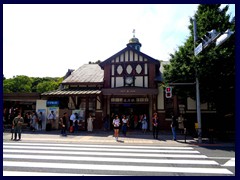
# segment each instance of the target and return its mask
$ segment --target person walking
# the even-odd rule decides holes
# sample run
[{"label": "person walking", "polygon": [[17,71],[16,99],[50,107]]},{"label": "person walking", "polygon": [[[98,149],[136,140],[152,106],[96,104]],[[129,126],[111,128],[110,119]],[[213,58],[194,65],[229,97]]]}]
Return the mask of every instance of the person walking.
[{"label": "person walking", "polygon": [[31,119],[30,124],[30,129],[34,132],[36,132],[34,131],[38,129],[38,120],[37,113],[34,111],[32,111]]},{"label": "person walking", "polygon": [[141,122],[142,124],[142,132],[145,134],[147,130],[148,126],[148,124],[146,114],[144,114]]},{"label": "person walking", "polygon": [[173,114],[171,118],[172,119],[171,126],[173,138],[174,141],[176,141],[176,133],[177,121],[175,116]]},{"label": "person walking", "polygon": [[123,115],[122,122],[122,132],[124,135],[125,137],[127,132],[127,126],[128,128],[129,124],[128,120],[125,115]]},{"label": "person walking", "polygon": [[54,112],[55,111],[51,111],[51,112],[48,116],[48,120],[50,121],[51,125],[51,129],[55,129],[55,124],[56,116]]},{"label": "person walking", "polygon": [[68,113],[64,112],[63,117],[61,119],[61,135],[63,136],[67,136],[66,132],[67,126],[67,114]]},{"label": "person walking", "polygon": [[91,115],[89,115],[89,118],[87,120],[87,126],[88,132],[92,132],[93,130],[93,121],[94,121]]},{"label": "person walking", "polygon": [[110,130],[109,129],[110,117],[108,113],[103,119],[104,131]]},{"label": "person walking", "polygon": [[157,113],[154,113],[152,120],[153,130],[153,137],[154,139],[158,139],[159,124],[159,119],[157,115]]},{"label": "person walking", "polygon": [[43,115],[41,111],[38,116],[38,127],[41,131],[42,129]]},{"label": "person walking", "polygon": [[120,126],[121,125],[120,120],[117,114],[115,117],[116,118],[114,118],[112,123],[114,128],[114,136],[116,141],[118,141],[119,134],[119,130]]},{"label": "person walking", "polygon": [[17,134],[18,134],[18,138],[19,142],[21,139],[22,127],[23,122],[24,124],[24,120],[21,116],[21,113],[18,113],[17,117],[14,118],[13,121],[15,135],[14,139],[16,142],[17,138]]},{"label": "person walking", "polygon": [[185,129],[184,124],[184,118],[182,114],[180,114],[180,117],[179,115],[177,122],[178,120],[178,129],[179,129],[181,134],[184,134],[184,127]]},{"label": "person walking", "polygon": [[73,120],[74,132],[76,132],[77,133],[79,129],[79,118],[78,113],[74,113],[75,115],[75,120]]}]

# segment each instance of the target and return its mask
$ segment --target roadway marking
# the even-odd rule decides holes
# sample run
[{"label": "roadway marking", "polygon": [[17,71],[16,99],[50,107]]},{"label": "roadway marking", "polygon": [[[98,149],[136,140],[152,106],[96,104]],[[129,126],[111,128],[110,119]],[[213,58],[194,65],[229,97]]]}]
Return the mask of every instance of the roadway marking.
[{"label": "roadway marking", "polygon": [[92,155],[97,156],[95,155],[108,156],[123,156],[142,157],[161,157],[180,158],[207,158],[207,156],[203,155],[198,155],[192,154],[194,155],[188,154],[156,154],[130,153],[124,153],[102,152],[93,152],[85,151],[87,152],[73,151],[54,151],[36,150],[24,150],[16,149],[18,150],[12,149],[3,149],[3,153],[26,153],[47,154],[54,154],[54,155],[58,154],[82,155]]},{"label": "roadway marking", "polygon": [[120,175],[113,175],[97,174],[76,174],[70,173],[72,174],[68,173],[54,173],[38,172],[33,172],[17,171],[3,171],[3,176],[122,176]]},{"label": "roadway marking", "polygon": [[76,156],[56,156],[34,155],[29,155],[21,154],[17,155],[13,154],[3,154],[3,158],[10,159],[38,159],[43,160],[41,159],[48,160],[59,160],[78,161],[88,161],[107,162],[122,162],[141,163],[148,163],[167,164],[186,164],[211,165],[219,165],[216,161],[208,160],[179,160],[173,159],[175,160],[157,159],[146,159],[126,158],[119,158],[99,157],[95,157],[87,156],[82,157]]},{"label": "roadway marking", "polygon": [[[44,143],[28,143],[22,142],[18,144],[25,145],[30,145],[49,146],[57,146],[74,147],[108,147],[112,148],[115,147],[128,149],[127,148],[137,149],[141,148],[142,149],[189,149],[189,150],[194,148],[190,147],[183,147],[167,146],[162,147],[160,146],[133,146],[125,145],[127,146],[115,145],[104,145],[88,144],[66,144]],[[16,145],[19,143],[8,143],[4,142],[3,145]]]},{"label": "roadway marking", "polygon": [[220,165],[222,166],[235,167],[235,158],[231,158],[230,160],[225,163],[226,164]]},{"label": "roadway marking", "polygon": [[9,149],[9,148],[20,149],[39,149],[56,150],[68,150],[85,151],[104,151],[124,152],[138,152],[155,153],[178,153],[195,154],[199,154],[199,152],[198,151],[190,150],[168,150],[151,150],[143,149],[145,150],[137,149],[120,149],[114,148],[110,149],[104,148],[99,148],[99,147],[95,149],[93,148],[83,148],[73,147],[75,148],[67,147],[58,147],[54,146],[50,147],[33,146],[29,146],[13,145],[4,145],[4,148]]},{"label": "roadway marking", "polygon": [[217,174],[227,174],[232,175],[233,173],[227,169],[221,168],[202,168],[182,167],[165,167],[145,166],[139,166],[119,165],[106,165],[100,164],[102,165],[90,164],[83,164],[63,163],[51,163],[33,162],[29,162],[7,161],[3,161],[3,166],[5,167],[9,166],[14,167],[25,167],[34,168],[32,167],[40,168],[44,168],[71,169],[85,170],[92,169],[90,170],[116,171],[120,171],[118,170],[125,171],[131,171],[140,172],[138,171],[145,172],[162,172],[189,173],[193,174],[194,173]]}]

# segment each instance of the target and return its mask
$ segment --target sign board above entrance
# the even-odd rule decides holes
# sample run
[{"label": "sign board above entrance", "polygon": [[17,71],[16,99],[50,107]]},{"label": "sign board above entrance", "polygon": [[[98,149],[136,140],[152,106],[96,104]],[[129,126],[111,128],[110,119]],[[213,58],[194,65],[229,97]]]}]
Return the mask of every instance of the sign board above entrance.
[{"label": "sign board above entrance", "polygon": [[47,107],[58,107],[59,105],[59,101],[47,101],[46,104]]}]

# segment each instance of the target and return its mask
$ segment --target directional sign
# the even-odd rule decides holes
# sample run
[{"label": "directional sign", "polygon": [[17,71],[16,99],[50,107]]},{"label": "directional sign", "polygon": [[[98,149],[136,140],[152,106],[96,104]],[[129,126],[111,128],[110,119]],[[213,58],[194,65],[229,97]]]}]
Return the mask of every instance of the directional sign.
[{"label": "directional sign", "polygon": [[219,46],[227,40],[234,32],[228,29],[227,29],[224,34],[221,35],[216,41],[216,46]]},{"label": "directional sign", "polygon": [[194,53],[196,57],[200,52],[201,52],[203,48],[202,43],[200,43],[194,50]]}]

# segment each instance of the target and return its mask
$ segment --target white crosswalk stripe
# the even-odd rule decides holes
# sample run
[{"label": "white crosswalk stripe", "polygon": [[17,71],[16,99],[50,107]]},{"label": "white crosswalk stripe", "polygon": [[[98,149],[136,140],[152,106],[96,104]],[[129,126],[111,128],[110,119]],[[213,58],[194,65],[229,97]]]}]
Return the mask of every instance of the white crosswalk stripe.
[{"label": "white crosswalk stripe", "polygon": [[202,155],[191,147],[168,147],[146,146],[99,145],[93,144],[65,144],[29,143],[13,143],[3,142],[3,175],[6,176],[83,176],[106,176],[110,175],[112,176],[127,175],[127,176],[143,174],[149,176],[153,173],[158,176],[175,173],[179,175],[187,174],[188,175],[196,175],[200,174],[211,175],[232,175],[233,173],[227,169],[221,166],[215,160],[209,160],[206,155]]}]

